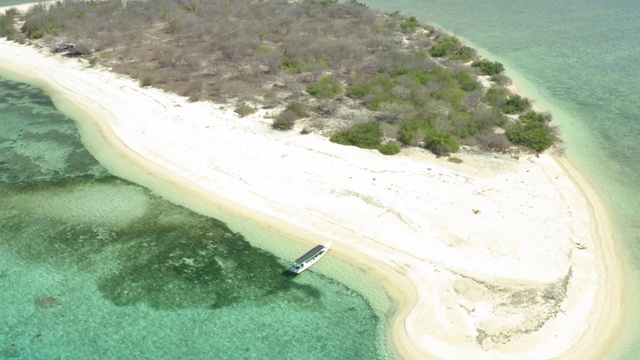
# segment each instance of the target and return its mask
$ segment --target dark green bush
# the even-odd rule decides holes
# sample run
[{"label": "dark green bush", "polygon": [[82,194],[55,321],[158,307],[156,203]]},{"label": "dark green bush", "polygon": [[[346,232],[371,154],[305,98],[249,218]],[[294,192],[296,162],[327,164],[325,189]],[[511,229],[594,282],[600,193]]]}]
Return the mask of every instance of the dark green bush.
[{"label": "dark green bush", "polygon": [[405,144],[412,146],[416,145],[418,136],[418,128],[416,124],[408,122],[404,122],[401,124],[400,131],[399,140]]},{"label": "dark green bush", "polygon": [[494,86],[487,90],[485,97],[486,100],[489,105],[502,109],[508,99],[508,92],[505,88]]},{"label": "dark green bush", "polygon": [[337,0],[312,0],[312,3],[315,4],[323,6],[327,6],[338,3],[337,2]]},{"label": "dark green bush", "polygon": [[383,134],[379,123],[375,121],[358,124],[348,129],[339,132],[330,137],[330,141],[338,144],[355,146],[368,149],[376,149],[380,147]]},{"label": "dark green bush", "polygon": [[418,22],[416,18],[412,16],[408,19],[400,23],[400,28],[404,30],[407,30],[413,33],[417,30],[418,26]]},{"label": "dark green bush", "polygon": [[480,86],[479,85],[468,72],[462,70],[455,73],[454,76],[458,83],[461,89],[465,91],[472,91],[478,88]]},{"label": "dark green bush", "polygon": [[446,154],[458,152],[460,148],[459,142],[455,139],[451,133],[445,132],[437,132],[435,131],[428,135],[428,138],[425,147],[437,155],[446,155]]},{"label": "dark green bush", "polygon": [[6,10],[4,15],[0,15],[0,37],[5,37],[10,40],[14,39],[16,34],[15,25],[15,17],[18,12],[14,7],[10,9]]},{"label": "dark green bush", "polygon": [[147,87],[153,85],[154,81],[154,80],[153,76],[149,75],[144,75],[140,80],[140,86],[145,87]]},{"label": "dark green bush", "polygon": [[371,92],[373,88],[370,82],[360,84],[351,86],[346,92],[346,96],[352,97],[361,98],[367,95]]},{"label": "dark green bush", "polygon": [[434,73],[433,72],[429,72],[425,70],[415,70],[407,74],[412,79],[417,83],[421,85],[426,85],[429,81],[435,77]]},{"label": "dark green bush", "polygon": [[418,142],[421,141],[424,136],[425,132],[431,130],[432,126],[432,123],[436,117],[433,115],[427,118],[415,118],[407,119],[403,120],[400,124],[399,135],[399,140],[404,144],[412,146],[417,145]]},{"label": "dark green bush", "polygon": [[450,37],[452,38],[445,39],[438,42],[432,47],[430,54],[434,57],[443,57],[452,55],[460,46],[460,41],[454,37]]},{"label": "dark green bush", "polygon": [[311,95],[317,98],[324,99],[332,99],[336,97],[341,91],[342,93],[342,88],[336,79],[332,76],[326,76],[318,82],[308,85],[306,91]]},{"label": "dark green bush", "polygon": [[[57,29],[65,27],[65,21],[55,21],[52,16],[37,16],[41,14],[34,14],[36,15],[27,14],[25,21],[21,28],[21,32],[25,33],[29,39],[39,39],[43,37],[47,34]],[[40,11],[46,11],[45,9]]]},{"label": "dark green bush", "polygon": [[514,143],[529,147],[539,152],[543,151],[550,147],[553,143],[552,137],[548,128],[535,124],[515,124],[508,128],[506,134],[508,139]]},{"label": "dark green bush", "polygon": [[400,147],[396,142],[392,141],[382,145],[377,149],[383,154],[386,155],[394,155],[399,153],[400,151]]},{"label": "dark green bush", "polygon": [[537,113],[534,111],[528,111],[528,112],[520,116],[519,119],[523,122],[527,124],[535,124],[546,125],[550,119],[544,115]]},{"label": "dark green bush", "polygon": [[299,73],[303,71],[303,65],[299,62],[292,58],[286,55],[285,55],[282,62],[281,67],[284,70],[290,71],[295,73]]},{"label": "dark green bush", "polygon": [[532,148],[538,152],[542,152],[548,148],[553,144],[553,138],[550,127],[548,125],[548,119],[544,116],[531,111],[519,117],[521,123],[514,124],[507,129],[506,134],[507,137],[511,142]]},{"label": "dark green bush", "polygon": [[460,60],[466,63],[467,62],[471,61],[476,55],[476,54],[475,50],[471,48],[466,46],[462,46],[461,48],[456,51],[455,52],[450,58],[452,60]]},{"label": "dark green bush", "polygon": [[485,59],[474,61],[471,65],[480,69],[481,73],[488,75],[495,75],[500,73],[504,71],[504,67],[501,63],[492,61]]},{"label": "dark green bush", "polygon": [[506,114],[515,114],[520,113],[529,109],[531,105],[530,101],[526,98],[516,94],[508,98],[505,103],[502,111]]}]

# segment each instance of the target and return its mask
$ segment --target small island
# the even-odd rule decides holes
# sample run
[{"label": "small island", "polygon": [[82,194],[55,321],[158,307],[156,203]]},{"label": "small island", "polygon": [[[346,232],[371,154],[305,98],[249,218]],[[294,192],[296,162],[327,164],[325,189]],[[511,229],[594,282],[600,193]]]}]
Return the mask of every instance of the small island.
[{"label": "small island", "polygon": [[303,133],[315,132],[330,136],[332,142],[379,150],[388,155],[399,153],[402,146],[421,146],[438,155],[447,155],[459,151],[461,144],[489,151],[504,151],[516,144],[540,152],[550,147],[555,137],[549,124],[550,116],[533,112],[529,100],[508,90],[509,80],[504,74],[502,64],[479,57],[473,49],[463,45],[458,39],[396,12],[387,14],[374,11],[356,1],[340,3],[334,0],[296,2],[276,1],[222,3],[202,1],[59,2],[34,5],[22,18],[12,11],[3,17],[1,34],[18,42],[33,42],[48,47],[63,56],[84,58],[93,66],[101,66],[137,79],[141,86],[153,86],[187,97],[192,101],[211,101],[233,104],[237,113],[242,117],[260,109],[272,109],[273,127],[282,130],[297,128]]},{"label": "small island", "polygon": [[363,269],[399,304],[390,332],[394,347],[403,358],[539,359],[564,357],[587,358],[600,354],[618,331],[623,308],[622,273],[607,213],[591,187],[567,160],[548,150],[558,140],[548,115],[532,108],[531,101],[513,90],[501,64],[481,57],[454,37],[399,13],[378,13],[355,1],[340,3],[331,0],[214,2],[208,1],[68,1],[37,4],[23,11],[9,10],[0,19],[0,46],[0,69],[14,79],[47,89],[58,107],[73,114],[87,148],[113,173],[143,185],[185,206],[205,201],[243,217],[264,223],[302,241],[333,242],[332,255]]}]

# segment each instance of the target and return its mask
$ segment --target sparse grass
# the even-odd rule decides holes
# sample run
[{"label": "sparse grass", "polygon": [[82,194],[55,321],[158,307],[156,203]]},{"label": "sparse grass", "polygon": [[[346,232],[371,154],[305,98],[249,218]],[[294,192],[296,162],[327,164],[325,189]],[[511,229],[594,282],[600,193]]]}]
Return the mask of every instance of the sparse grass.
[{"label": "sparse grass", "polygon": [[242,104],[234,109],[234,112],[240,116],[240,117],[244,117],[252,114],[256,112],[255,108],[251,106],[246,104]]},{"label": "sparse grass", "polygon": [[140,80],[140,86],[145,87],[151,86],[154,84],[154,80],[153,76],[149,75],[144,75]]},{"label": "sparse grass", "polygon": [[273,122],[272,127],[278,130],[290,130],[293,128],[298,117],[294,112],[289,110],[286,110],[276,116]]}]

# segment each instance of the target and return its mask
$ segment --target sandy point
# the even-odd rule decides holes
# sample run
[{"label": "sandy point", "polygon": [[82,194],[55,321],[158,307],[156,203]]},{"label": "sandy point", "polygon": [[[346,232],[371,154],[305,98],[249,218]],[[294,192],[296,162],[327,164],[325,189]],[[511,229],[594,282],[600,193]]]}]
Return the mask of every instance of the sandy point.
[{"label": "sandy point", "polygon": [[110,171],[148,186],[169,198],[203,212],[210,206],[238,214],[307,242],[334,241],[335,254],[380,281],[401,305],[390,328],[394,344],[403,358],[504,359],[591,358],[603,352],[618,331],[624,309],[622,272],[608,213],[589,184],[565,159],[547,155],[484,154],[467,149],[456,155],[462,163],[450,162],[419,149],[404,149],[400,156],[386,157],[377,152],[337,145],[318,135],[273,131],[263,111],[241,119],[223,104],[191,103],[180,97],[152,89],[142,89],[136,82],[72,59],[64,60],[33,48],[0,40],[0,69],[6,77],[44,88],[58,107],[75,118],[87,147]]}]

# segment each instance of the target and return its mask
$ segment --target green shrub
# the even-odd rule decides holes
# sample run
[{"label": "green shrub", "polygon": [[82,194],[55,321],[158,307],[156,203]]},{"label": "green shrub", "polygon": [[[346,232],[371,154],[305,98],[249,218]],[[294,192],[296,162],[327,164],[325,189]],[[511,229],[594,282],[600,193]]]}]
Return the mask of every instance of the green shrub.
[{"label": "green shrub", "polygon": [[549,119],[543,115],[539,114],[534,111],[528,111],[528,112],[520,116],[519,119],[523,122],[527,124],[536,124],[545,125],[548,123]]},{"label": "green shrub", "polygon": [[16,8],[12,8],[5,11],[5,15],[0,15],[0,37],[5,37],[9,40],[14,40],[16,33],[15,27],[14,29],[15,23],[15,17],[18,12]]},{"label": "green shrub", "polygon": [[466,63],[467,62],[471,61],[476,55],[476,54],[475,50],[471,48],[466,46],[462,46],[461,48],[456,51],[455,52],[450,58],[452,60],[460,60]]},{"label": "green shrub", "polygon": [[338,3],[337,2],[337,0],[312,0],[311,2],[314,4],[323,6],[327,6]]},{"label": "green shrub", "polygon": [[446,87],[438,91],[433,94],[435,98],[439,99],[451,104],[456,105],[460,104],[466,96],[466,92],[460,89],[450,87]]},{"label": "green shrub", "polygon": [[21,31],[26,34],[29,39],[39,39],[58,28],[64,28],[65,26],[64,21],[57,24],[54,22],[51,16],[47,16],[46,18],[38,18],[38,20],[33,20],[27,16],[25,23],[21,26]]},{"label": "green shrub", "polygon": [[488,89],[485,95],[486,100],[491,106],[499,108],[503,108],[505,103],[508,99],[508,92],[505,88],[494,86]]},{"label": "green shrub", "polygon": [[459,71],[454,74],[455,79],[457,80],[458,84],[462,90],[470,92],[478,88],[480,86],[479,85],[468,72],[464,71]]},{"label": "green shrub", "polygon": [[481,73],[488,75],[495,75],[500,73],[504,71],[504,67],[501,63],[497,62],[493,62],[486,59],[475,61],[471,65],[480,69]]},{"label": "green shrub", "polygon": [[361,98],[367,95],[372,91],[373,87],[371,83],[369,82],[351,86],[346,92],[346,96],[352,97]]},{"label": "green shrub", "polygon": [[450,37],[452,38],[445,39],[436,43],[432,48],[430,52],[431,56],[436,57],[443,57],[452,55],[460,46],[460,41],[454,37]]},{"label": "green shrub", "polygon": [[285,109],[286,110],[292,111],[297,117],[304,117],[308,115],[306,111],[306,107],[302,104],[300,102],[294,101],[289,103],[288,103]]},{"label": "green shrub", "polygon": [[426,85],[430,80],[434,78],[435,75],[431,72],[429,72],[425,70],[415,70],[408,73],[408,76],[418,84],[422,85]]},{"label": "green shrub", "polygon": [[508,139],[514,143],[529,147],[539,152],[543,151],[550,147],[553,143],[552,137],[548,128],[535,124],[515,124],[508,128],[506,134]]},{"label": "green shrub", "polygon": [[369,122],[358,124],[348,129],[339,132],[330,137],[330,141],[338,144],[355,146],[367,149],[379,149],[383,134],[380,123],[373,121]]},{"label": "green shrub", "polygon": [[401,124],[400,131],[399,140],[405,144],[412,146],[416,145],[417,141],[418,133],[418,128],[415,124],[408,122],[404,122]]},{"label": "green shrub", "polygon": [[318,82],[308,85],[306,91],[311,95],[317,98],[324,99],[332,99],[336,97],[341,91],[342,93],[342,88],[336,79],[332,76],[326,76]]},{"label": "green shrub", "polygon": [[386,155],[394,155],[400,153],[400,147],[396,142],[392,141],[382,145],[377,149],[383,154]]},{"label": "green shrub", "polygon": [[289,110],[286,110],[281,113],[277,115],[273,122],[272,127],[278,130],[289,130],[293,128],[298,117],[295,113]]},{"label": "green shrub", "polygon": [[437,132],[433,131],[428,137],[425,147],[437,155],[446,155],[446,154],[458,152],[460,148],[459,142],[453,137],[451,133],[445,132]]},{"label": "green shrub", "polygon": [[538,152],[542,152],[548,148],[553,144],[553,137],[550,129],[547,123],[548,119],[544,116],[531,111],[530,111],[525,114],[520,116],[521,123],[514,124],[507,129],[506,134],[507,137],[511,142],[532,148]]},{"label": "green shrub", "polygon": [[418,22],[416,18],[413,16],[399,24],[402,30],[407,30],[413,33],[417,30],[418,26]]},{"label": "green shrub", "polygon": [[510,81],[510,79],[506,76],[502,74],[495,74],[497,75],[493,75],[490,77],[490,81],[494,82],[495,84],[500,85],[508,84]]},{"label": "green shrub", "polygon": [[413,146],[417,144],[421,140],[424,135],[425,131],[431,130],[432,126],[432,122],[436,117],[432,115],[431,117],[427,118],[415,118],[403,120],[400,124],[399,135],[399,140],[403,143],[407,145]]},{"label": "green shrub", "polygon": [[283,70],[292,71],[290,72],[298,73],[302,72],[302,64],[290,57],[285,55],[282,62],[281,67]]},{"label": "green shrub", "polygon": [[506,114],[513,114],[520,113],[524,111],[529,109],[531,105],[530,101],[526,98],[516,94],[508,98],[505,103],[502,111]]}]

